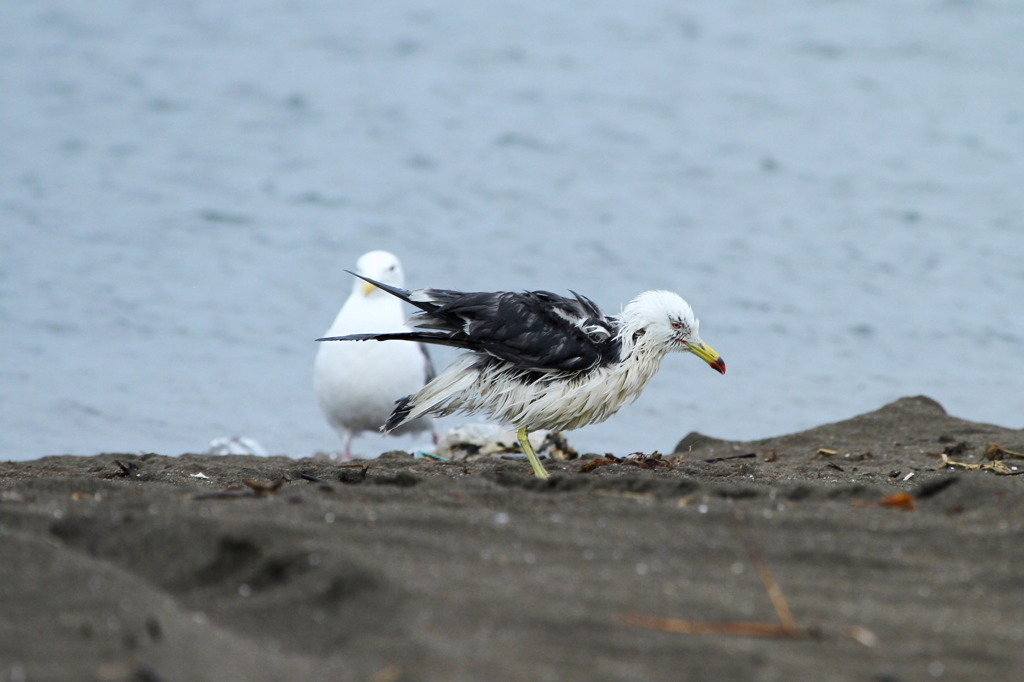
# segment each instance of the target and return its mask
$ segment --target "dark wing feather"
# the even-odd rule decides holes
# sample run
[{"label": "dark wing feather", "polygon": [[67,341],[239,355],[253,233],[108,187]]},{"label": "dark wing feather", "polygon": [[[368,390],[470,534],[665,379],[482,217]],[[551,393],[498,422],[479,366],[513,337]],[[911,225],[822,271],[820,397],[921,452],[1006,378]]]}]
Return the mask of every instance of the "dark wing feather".
[{"label": "dark wing feather", "polygon": [[487,354],[523,370],[565,372],[582,371],[619,360],[620,346],[612,321],[604,315],[593,301],[574,292],[572,299],[545,291],[523,292],[465,292],[437,289],[410,291],[382,284],[366,277],[356,275],[420,309],[409,321],[417,328],[430,331],[351,335],[317,340],[405,340],[456,347]]},{"label": "dark wing feather", "polygon": [[581,371],[618,359],[619,346],[610,322],[591,301],[582,297],[571,299],[544,291],[527,292],[467,293],[439,290],[428,290],[423,294],[442,305],[435,310],[414,315],[410,322],[421,328],[447,332],[455,345],[489,354],[520,369],[540,371]]}]

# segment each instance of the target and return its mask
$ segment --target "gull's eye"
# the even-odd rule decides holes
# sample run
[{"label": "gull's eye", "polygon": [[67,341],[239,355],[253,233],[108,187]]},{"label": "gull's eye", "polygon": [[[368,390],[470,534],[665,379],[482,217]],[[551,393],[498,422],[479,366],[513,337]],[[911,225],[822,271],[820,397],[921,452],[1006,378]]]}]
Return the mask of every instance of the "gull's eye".
[{"label": "gull's eye", "polygon": [[684,325],[680,322],[676,321],[672,321],[671,325],[674,330],[679,330],[683,329]]}]

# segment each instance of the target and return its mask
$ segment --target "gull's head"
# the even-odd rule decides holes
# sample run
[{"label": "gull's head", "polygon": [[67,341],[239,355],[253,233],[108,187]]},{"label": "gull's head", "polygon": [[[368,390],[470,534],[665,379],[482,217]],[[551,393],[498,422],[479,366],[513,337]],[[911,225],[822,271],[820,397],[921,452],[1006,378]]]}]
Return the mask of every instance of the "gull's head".
[{"label": "gull's head", "polygon": [[[363,254],[358,260],[356,266],[356,272],[360,275],[376,280],[382,283],[401,288],[404,288],[404,275],[400,261],[394,254],[386,251],[377,250]],[[387,293],[370,283],[362,280],[355,280],[352,291],[366,297],[381,295],[387,297]]]},{"label": "gull's head", "polygon": [[720,355],[700,339],[699,332],[699,323],[690,305],[679,295],[666,291],[648,291],[639,295],[624,308],[620,318],[623,324],[623,336],[626,343],[637,349],[645,348],[657,352],[687,351],[694,354],[706,362],[714,369],[722,374],[726,373],[726,366]]}]

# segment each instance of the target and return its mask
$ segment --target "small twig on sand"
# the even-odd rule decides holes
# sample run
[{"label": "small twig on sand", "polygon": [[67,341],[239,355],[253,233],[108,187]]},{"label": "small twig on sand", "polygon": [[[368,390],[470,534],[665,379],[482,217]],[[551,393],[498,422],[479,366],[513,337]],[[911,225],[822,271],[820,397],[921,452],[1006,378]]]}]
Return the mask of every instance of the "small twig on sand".
[{"label": "small twig on sand", "polygon": [[[697,621],[640,614],[626,614],[623,620],[628,625],[679,634],[718,634],[736,636],[769,637],[800,637],[809,636],[810,632],[797,625],[785,596],[745,525],[740,525],[744,542],[747,548],[749,560],[754,565],[779,620],[779,623],[759,622],[717,622]],[[742,522],[742,518],[737,512],[737,519]]]},{"label": "small twig on sand", "polygon": [[1011,467],[999,460],[994,461],[990,463],[968,463],[952,460],[946,453],[942,453],[939,455],[942,459],[941,466],[945,468],[958,468],[966,470],[975,470],[988,471],[1000,475],[1020,475],[1024,474],[1024,468],[1015,467]]},{"label": "small twig on sand", "polygon": [[714,463],[731,460],[754,458],[758,455],[755,453],[745,453],[743,454],[739,454],[709,458],[704,460],[705,463]]},{"label": "small twig on sand", "polygon": [[[787,600],[746,526],[741,524],[741,532],[748,551],[749,560],[755,567],[780,622],[719,622],[697,621],[644,614],[625,614],[622,619],[626,625],[677,634],[714,635],[776,638],[796,638],[811,637],[819,634],[816,629],[801,628],[796,622]],[[866,646],[874,646],[877,640],[872,632],[860,626],[844,628],[844,634]],[[737,519],[742,521],[741,515],[737,512]]]},{"label": "small twig on sand", "polygon": [[750,534],[748,527],[744,523],[741,527],[750,560],[757,570],[762,583],[779,619],[782,628],[792,634],[796,634],[799,629],[794,619],[788,603],[780,587]]},{"label": "small twig on sand", "polygon": [[676,618],[662,617],[640,614],[626,614],[622,621],[631,626],[678,634],[745,636],[752,637],[792,637],[807,634],[797,630],[790,630],[780,623],[748,622],[727,622],[721,623],[701,621],[693,621]]}]

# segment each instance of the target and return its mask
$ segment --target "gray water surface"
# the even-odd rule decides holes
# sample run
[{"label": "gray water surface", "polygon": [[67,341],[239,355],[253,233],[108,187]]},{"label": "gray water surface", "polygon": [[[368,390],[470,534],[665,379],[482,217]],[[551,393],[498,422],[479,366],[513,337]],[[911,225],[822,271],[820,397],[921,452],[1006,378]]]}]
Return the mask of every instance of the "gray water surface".
[{"label": "gray water surface", "polygon": [[[341,446],[317,411],[311,388],[312,340],[325,330],[350,289],[349,269],[362,252],[383,247],[403,257],[410,287],[578,290],[614,312],[641,290],[667,287],[688,297],[702,320],[702,335],[729,363],[723,378],[691,356],[671,356],[644,397],[609,421],[570,434],[573,445],[596,452],[667,451],[690,429],[725,438],[765,437],[842,419],[904,395],[925,393],[959,416],[1016,427],[1024,425],[1024,2],[992,1],[796,1],[401,2],[304,0],[165,2],[40,0],[0,5],[0,459],[111,451],[202,452],[213,437],[245,434],[274,452],[303,456]],[[376,453],[382,441],[370,438],[361,447]]]}]

